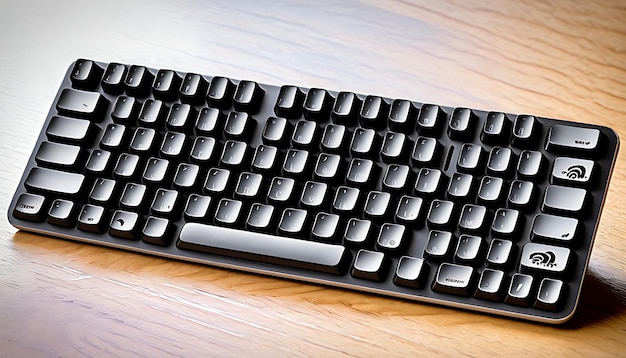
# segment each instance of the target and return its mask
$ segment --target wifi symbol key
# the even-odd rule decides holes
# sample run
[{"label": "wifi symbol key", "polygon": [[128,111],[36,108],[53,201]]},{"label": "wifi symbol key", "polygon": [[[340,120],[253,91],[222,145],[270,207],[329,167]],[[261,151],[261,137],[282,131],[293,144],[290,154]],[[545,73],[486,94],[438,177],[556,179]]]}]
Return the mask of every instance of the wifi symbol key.
[{"label": "wifi symbol key", "polygon": [[552,181],[555,183],[570,183],[582,185],[588,184],[591,180],[593,175],[595,162],[583,159],[567,157],[558,157],[554,162],[552,174]]}]

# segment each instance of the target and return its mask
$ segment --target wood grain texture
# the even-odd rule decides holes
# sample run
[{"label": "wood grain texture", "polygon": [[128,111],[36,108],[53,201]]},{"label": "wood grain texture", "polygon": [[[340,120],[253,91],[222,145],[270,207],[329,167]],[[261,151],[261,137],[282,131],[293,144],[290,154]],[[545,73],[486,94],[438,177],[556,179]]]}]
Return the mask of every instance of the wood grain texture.
[{"label": "wood grain texture", "polygon": [[[0,6],[0,210],[4,213],[68,63],[80,57],[250,79],[273,84],[292,83],[440,103],[566,119],[610,126],[626,139],[626,3],[616,0],[552,2],[520,1],[377,1],[373,0],[319,1],[110,1],[91,5],[74,1],[5,1]],[[626,169],[623,150],[618,159],[577,314],[566,326],[551,327],[325,287],[212,268],[45,237],[14,230],[3,216],[0,220],[0,356],[373,356],[377,355],[488,356],[623,356],[626,349],[626,207],[619,202],[626,196]]]}]

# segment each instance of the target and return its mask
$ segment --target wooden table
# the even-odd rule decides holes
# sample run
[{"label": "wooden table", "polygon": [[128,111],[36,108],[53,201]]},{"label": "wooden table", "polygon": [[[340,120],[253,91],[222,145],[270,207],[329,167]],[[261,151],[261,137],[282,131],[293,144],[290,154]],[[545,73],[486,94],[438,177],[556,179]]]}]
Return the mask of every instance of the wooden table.
[{"label": "wooden table", "polygon": [[[72,61],[80,57],[242,78],[275,84],[290,83],[412,99],[445,104],[561,118],[610,126],[626,139],[626,7],[622,0],[578,1],[549,4],[533,1],[481,1],[482,5],[469,5],[467,1],[230,1],[115,1],[88,4],[84,2],[6,1],[0,5],[0,210],[4,213],[65,70]],[[553,327],[226,270],[77,243],[16,231],[4,218],[0,219],[0,356],[201,356],[372,356],[441,355],[502,356],[596,356],[626,356],[626,208],[619,203],[626,195],[626,168],[623,150],[615,169],[577,315],[565,326]]]}]

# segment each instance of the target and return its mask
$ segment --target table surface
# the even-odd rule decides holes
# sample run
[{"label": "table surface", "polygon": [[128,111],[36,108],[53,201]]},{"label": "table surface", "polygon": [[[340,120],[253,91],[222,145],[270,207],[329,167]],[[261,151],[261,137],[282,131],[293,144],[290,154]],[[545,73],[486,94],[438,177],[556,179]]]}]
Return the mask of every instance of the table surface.
[{"label": "table surface", "polygon": [[[346,90],[444,104],[568,119],[610,126],[626,139],[626,3],[620,0],[552,2],[489,0],[470,6],[466,0],[442,1],[230,1],[108,1],[97,6],[85,2],[8,0],[0,4],[0,190],[0,212],[5,212],[65,70],[72,61],[80,57],[254,80],[273,84],[292,83],[304,86]],[[594,248],[577,315],[567,325],[554,327],[386,298],[373,295],[175,261],[20,232],[0,217],[0,352],[9,356],[117,356],[214,355],[399,356],[420,351],[433,356],[539,355],[582,356],[625,355],[626,346],[626,209],[618,201],[626,195],[626,165],[623,152],[619,155]]]}]

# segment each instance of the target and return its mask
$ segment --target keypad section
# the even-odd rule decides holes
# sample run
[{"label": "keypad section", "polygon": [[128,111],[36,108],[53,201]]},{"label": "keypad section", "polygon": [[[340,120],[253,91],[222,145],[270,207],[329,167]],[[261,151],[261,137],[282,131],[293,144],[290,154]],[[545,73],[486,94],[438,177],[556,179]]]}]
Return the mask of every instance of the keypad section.
[{"label": "keypad section", "polygon": [[18,228],[173,258],[286,277],[545,322],[558,323],[569,319],[575,310],[618,145],[617,137],[609,128],[556,120],[528,114],[518,115],[366,94],[286,84],[275,86],[244,79],[144,67],[139,64],[102,63],[82,58],[70,66],[9,208],[9,220]]}]

